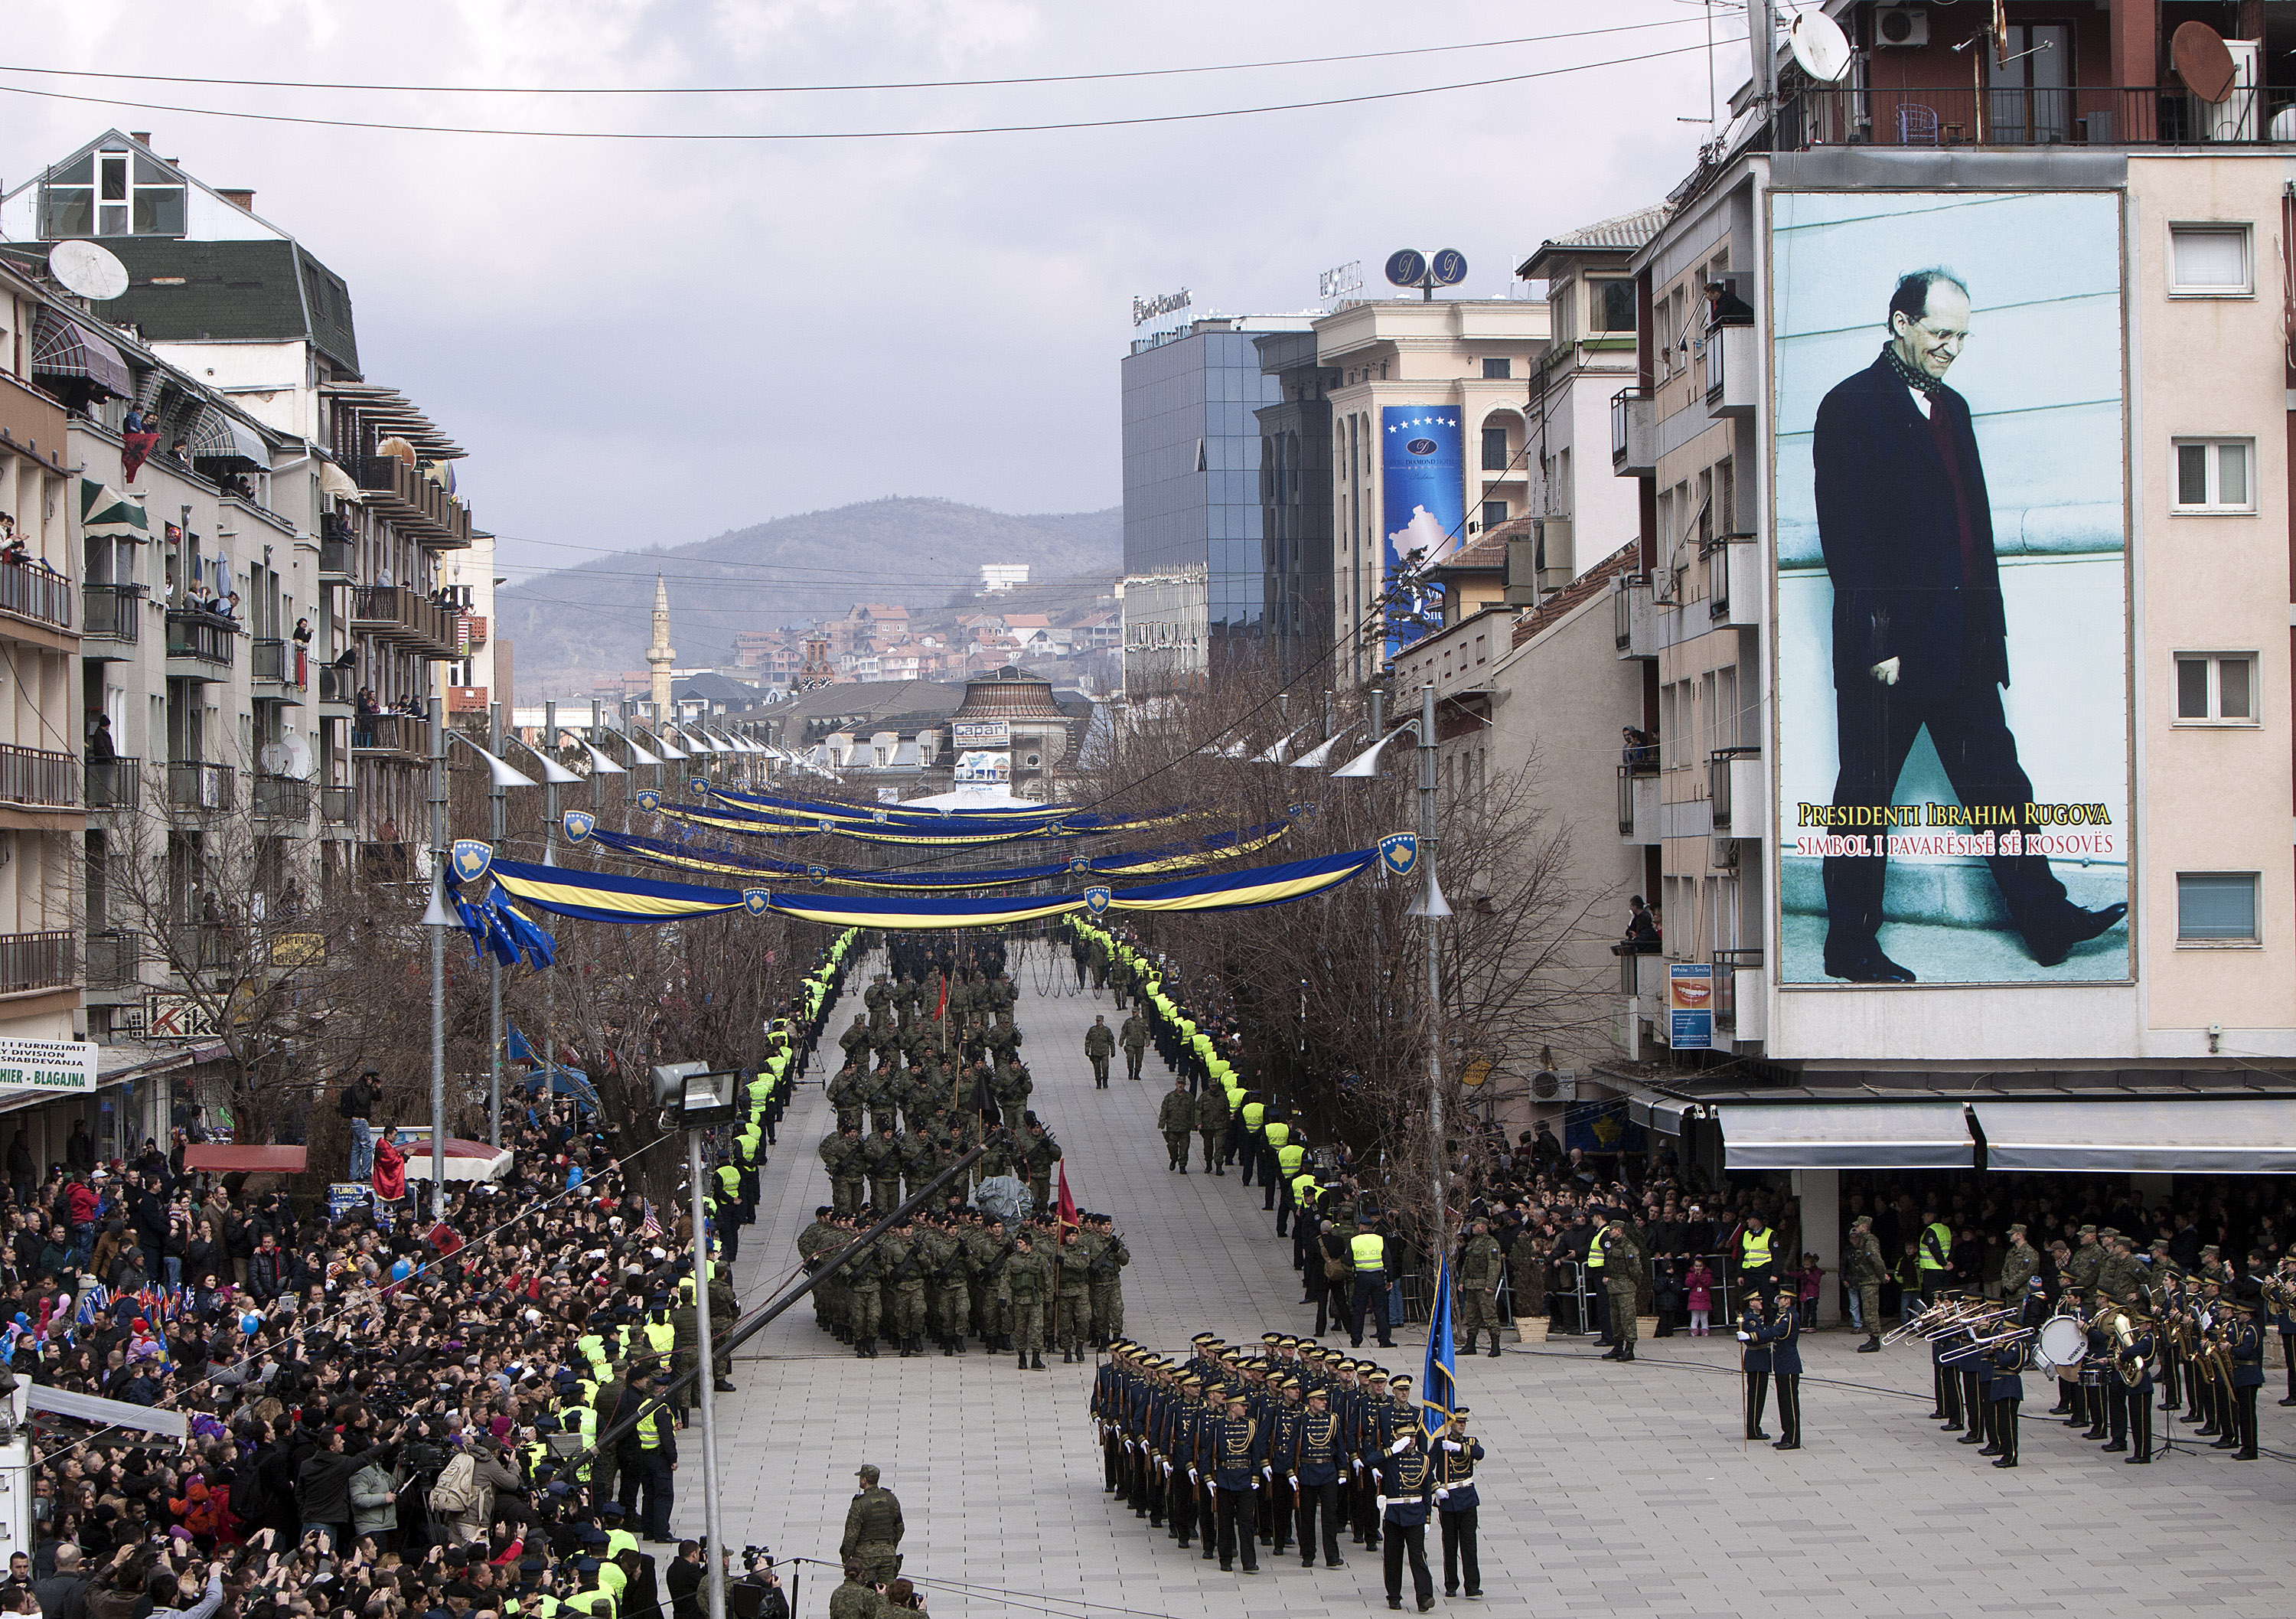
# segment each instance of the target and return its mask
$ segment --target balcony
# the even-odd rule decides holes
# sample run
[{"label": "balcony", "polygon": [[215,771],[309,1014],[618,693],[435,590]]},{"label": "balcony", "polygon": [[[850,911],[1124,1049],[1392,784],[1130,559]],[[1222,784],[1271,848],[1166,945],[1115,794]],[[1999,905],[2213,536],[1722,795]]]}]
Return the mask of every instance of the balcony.
[{"label": "balcony", "polygon": [[1753,415],[1755,405],[1755,384],[1759,375],[1755,329],[1751,324],[1729,324],[1710,327],[1705,342],[1706,398],[1710,415],[1718,420]]},{"label": "balcony", "polygon": [[1766,1039],[1767,980],[1763,949],[1752,948],[1714,951],[1716,990],[1716,1028],[1718,1035],[1727,1031],[1739,1044],[1757,1043]]},{"label": "balcony", "polygon": [[328,785],[320,787],[318,793],[321,818],[324,823],[332,826],[348,826],[353,821],[356,812],[356,788],[350,785]]},{"label": "balcony", "polygon": [[117,756],[108,760],[88,761],[86,766],[86,807],[92,810],[134,810],[140,806],[141,760]]},{"label": "balcony", "polygon": [[0,935],[0,996],[9,996],[72,987],[77,983],[74,934],[67,930]]},{"label": "balcony", "polygon": [[310,782],[258,774],[253,778],[252,806],[255,817],[264,819],[302,823],[309,820],[313,789]]},{"label": "balcony", "polygon": [[1611,430],[1613,473],[1620,476],[1652,475],[1656,470],[1656,423],[1654,400],[1641,388],[1632,386],[1613,396],[1611,406]]},{"label": "balcony", "polygon": [[428,720],[401,714],[370,714],[353,717],[352,747],[355,753],[420,760],[428,755]]},{"label": "balcony", "polygon": [[42,567],[20,563],[0,562],[0,612],[67,633],[72,629],[71,604],[75,591],[67,577]]},{"label": "balcony", "polygon": [[321,665],[317,670],[319,702],[323,707],[332,705],[350,708],[356,701],[357,681],[355,669],[339,669],[331,665]]},{"label": "balcony", "polygon": [[404,586],[361,586],[354,588],[352,629],[442,660],[455,655],[455,616]]},{"label": "balcony", "polygon": [[231,621],[204,612],[171,608],[166,612],[168,676],[172,678],[219,679],[234,665],[237,627]]},{"label": "balcony", "polygon": [[1619,657],[1622,659],[1656,658],[1660,651],[1659,620],[1646,576],[1633,573],[1612,579],[1614,637]]},{"label": "balcony", "polygon": [[149,951],[144,935],[131,931],[113,929],[89,933],[86,941],[86,983],[91,990],[132,989],[139,983],[141,965]]},{"label": "balcony", "polygon": [[472,542],[468,508],[433,481],[396,456],[377,456],[362,458],[356,465],[356,480],[369,508],[380,511],[426,548],[439,550],[467,548]]},{"label": "balcony", "polygon": [[[1753,566],[1755,536],[1743,531],[1718,535],[1702,543],[1700,555],[1707,571],[1707,603],[1709,616],[1715,627],[1747,627],[1759,622],[1759,583]],[[1735,581],[1739,588],[1734,595],[1733,555],[1743,559],[1736,571],[1746,577]]]},{"label": "balcony", "polygon": [[235,777],[231,767],[201,761],[171,761],[168,767],[168,803],[173,810],[198,812],[228,811],[235,807]]},{"label": "balcony", "polygon": [[308,685],[308,657],[305,647],[282,639],[260,638],[250,642],[250,677],[255,686],[273,687],[270,691],[258,690],[253,694],[257,700],[298,702]]},{"label": "balcony", "polygon": [[52,470],[61,473],[67,446],[68,417],[57,400],[4,370],[0,370],[0,442],[45,463]]},{"label": "balcony", "polygon": [[127,661],[133,655],[125,649],[138,645],[145,591],[141,585],[91,584],[82,587],[83,614],[82,651],[85,656],[100,661]]},{"label": "balcony", "polygon": [[351,582],[354,577],[355,544],[348,536],[339,536],[324,532],[319,544],[318,571],[322,583],[340,584]]},{"label": "balcony", "polygon": [[2107,86],[1979,89],[1966,83],[1950,86],[1864,89],[1813,86],[1782,101],[1773,127],[1773,149],[1782,152],[1849,145],[1888,147],[2210,145],[2249,145],[2296,140],[2296,88],[2236,86],[2223,103],[2210,103],[2177,86]]},{"label": "balcony", "polygon": [[1617,805],[1620,834],[1623,842],[1646,844],[1660,842],[1660,785],[1654,763],[1650,769],[1622,764],[1617,767]]},{"label": "balcony", "polygon": [[1611,949],[1620,966],[1620,994],[1629,999],[1655,999],[1662,1002],[1668,992],[1668,958],[1660,949],[1639,949],[1624,942],[1611,945]]},{"label": "balcony", "polygon": [[176,923],[169,931],[170,966],[180,974],[222,969],[231,966],[232,953],[227,925],[220,922]]},{"label": "balcony", "polygon": [[[1709,795],[1712,827],[1718,834],[1727,832],[1734,837],[1759,838],[1764,835],[1761,811],[1766,796],[1762,777],[1762,761],[1759,746],[1744,745],[1714,749],[1708,758]],[[1736,805],[1742,802],[1746,807],[1742,822],[1736,819]]]},{"label": "balcony", "polygon": [[14,807],[69,810],[79,810],[79,761],[71,754],[0,744],[0,802]]}]

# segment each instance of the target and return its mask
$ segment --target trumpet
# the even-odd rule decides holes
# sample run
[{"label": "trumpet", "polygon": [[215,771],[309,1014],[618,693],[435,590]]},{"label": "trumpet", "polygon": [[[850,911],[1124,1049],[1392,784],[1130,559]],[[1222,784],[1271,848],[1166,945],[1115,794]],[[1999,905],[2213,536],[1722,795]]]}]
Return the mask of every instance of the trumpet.
[{"label": "trumpet", "polygon": [[2037,1335],[2038,1328],[2021,1327],[1989,1336],[1977,1339],[1967,1344],[1957,1346],[1945,1352],[1940,1358],[1941,1363],[1949,1365],[1977,1357],[2002,1344],[2025,1341]]}]

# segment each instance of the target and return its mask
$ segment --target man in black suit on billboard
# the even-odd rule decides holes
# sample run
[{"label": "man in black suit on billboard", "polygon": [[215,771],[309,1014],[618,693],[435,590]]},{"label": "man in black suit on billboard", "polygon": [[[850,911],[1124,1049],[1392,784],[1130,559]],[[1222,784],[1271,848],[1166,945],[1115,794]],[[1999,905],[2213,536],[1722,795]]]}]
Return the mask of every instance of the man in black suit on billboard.
[{"label": "man in black suit on billboard", "polygon": [[[1909,751],[1924,727],[1963,805],[1992,811],[1990,830],[2019,828],[2033,793],[2005,722],[2000,691],[2010,682],[2004,609],[1985,478],[1965,399],[1942,382],[1968,337],[1972,307],[1966,288],[1948,272],[1930,268],[1900,278],[1888,308],[1890,339],[1872,366],[1837,384],[1820,404],[1812,440],[1821,545],[1834,593],[1832,622],[1840,765],[1834,806],[1876,810],[1890,803]],[[1823,963],[1827,976],[1863,983],[1913,982],[1915,975],[1881,950],[1886,853],[1828,856],[1823,866],[1829,923]],[[2092,910],[2073,905],[2043,856],[2017,853],[1988,858],[2011,918],[2036,962],[2049,966],[2120,922],[2128,909],[2121,902]],[[1839,818],[1833,830],[1880,841],[1887,827],[1853,815]]]}]

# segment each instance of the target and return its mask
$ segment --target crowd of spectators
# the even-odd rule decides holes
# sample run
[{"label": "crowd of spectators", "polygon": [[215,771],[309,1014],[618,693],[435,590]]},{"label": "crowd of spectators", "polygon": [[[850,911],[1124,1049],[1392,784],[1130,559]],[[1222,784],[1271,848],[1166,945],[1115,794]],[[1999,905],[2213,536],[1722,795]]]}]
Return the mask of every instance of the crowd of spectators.
[{"label": "crowd of spectators", "polygon": [[684,1222],[659,1221],[600,1138],[560,1103],[504,1122],[514,1164],[506,1180],[453,1194],[434,1218],[405,1201],[330,1208],[243,1179],[186,1172],[180,1131],[172,1154],[151,1143],[131,1162],[57,1163],[36,1182],[12,1152],[0,1281],[0,1355],[10,1390],[21,1382],[122,1403],[115,1423],[40,1414],[32,1432],[35,1551],[12,1569],[0,1607],[62,1619],[458,1619],[571,1607],[600,1619],[629,1619],[655,1607],[653,1563],[607,1488],[627,1441],[585,1461],[565,1434],[596,1431],[641,1381],[626,1377],[689,1271]]}]

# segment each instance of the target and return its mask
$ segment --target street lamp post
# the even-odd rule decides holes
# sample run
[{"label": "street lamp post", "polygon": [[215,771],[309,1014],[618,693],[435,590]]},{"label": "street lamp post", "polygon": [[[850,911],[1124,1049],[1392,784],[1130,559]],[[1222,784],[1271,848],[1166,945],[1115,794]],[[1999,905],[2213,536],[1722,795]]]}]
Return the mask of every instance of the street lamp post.
[{"label": "street lamp post", "polygon": [[[501,1146],[504,1023],[502,989],[502,966],[498,954],[488,949],[490,1031],[488,1111],[489,1145],[497,1148]],[[489,844],[498,850],[504,837],[506,785],[497,773],[489,785]],[[500,703],[489,703],[489,751],[497,759],[502,753],[503,717]]]},{"label": "street lamp post", "polygon": [[431,752],[429,790],[430,813],[431,877],[430,904],[424,919],[430,929],[430,1138],[432,1166],[432,1211],[435,1216],[443,1207],[444,1168],[444,950],[446,929],[452,924],[443,900],[447,858],[446,738],[442,698],[433,695],[430,719]]}]

